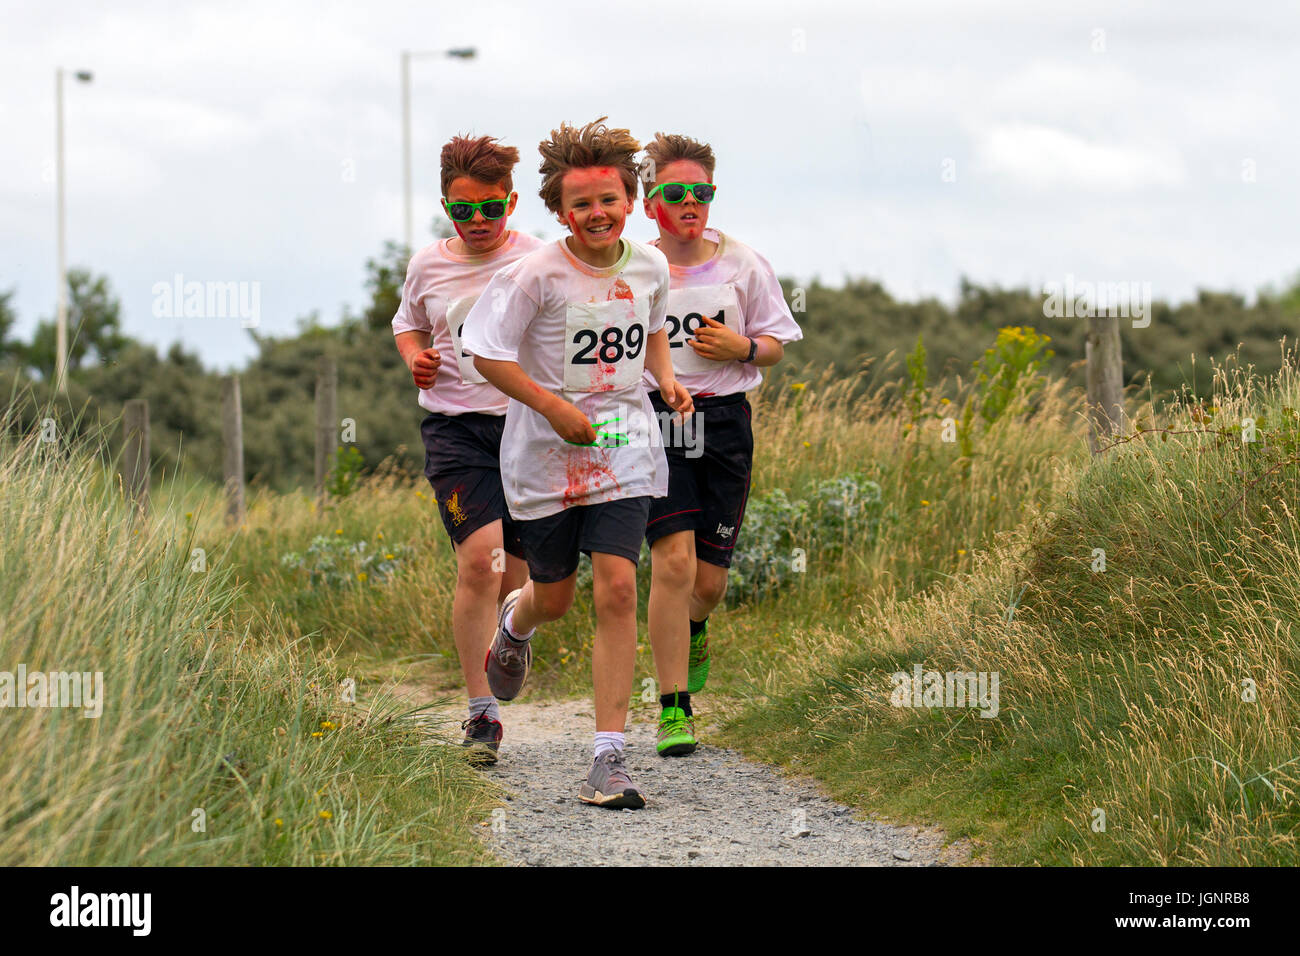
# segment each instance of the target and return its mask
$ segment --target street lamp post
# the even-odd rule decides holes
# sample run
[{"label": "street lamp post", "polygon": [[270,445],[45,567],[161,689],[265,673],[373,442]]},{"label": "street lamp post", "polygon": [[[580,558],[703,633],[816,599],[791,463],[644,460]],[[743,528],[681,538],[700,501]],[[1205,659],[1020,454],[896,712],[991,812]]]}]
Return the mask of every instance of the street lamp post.
[{"label": "street lamp post", "polygon": [[[58,269],[56,339],[56,390],[61,393],[66,393],[67,337],[67,288],[64,146],[63,97],[63,68],[56,68],[56,166],[57,188],[57,265]],[[75,71],[74,76],[81,82],[89,83],[94,75],[88,71]]]},{"label": "street lamp post", "polygon": [[415,51],[403,50],[401,54],[402,135],[403,147],[404,238],[407,254],[413,252],[412,168],[410,118],[410,60],[414,57],[443,56],[465,59],[472,59],[476,54],[475,47],[450,49],[443,51]]}]

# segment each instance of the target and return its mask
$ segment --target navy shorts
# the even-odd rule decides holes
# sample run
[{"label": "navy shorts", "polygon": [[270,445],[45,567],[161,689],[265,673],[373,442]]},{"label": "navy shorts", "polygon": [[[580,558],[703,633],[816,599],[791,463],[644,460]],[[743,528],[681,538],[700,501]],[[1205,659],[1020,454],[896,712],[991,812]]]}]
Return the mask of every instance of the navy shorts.
[{"label": "navy shorts", "polygon": [[577,570],[580,552],[590,555],[594,552],[618,555],[637,563],[652,499],[648,495],[568,508],[556,514],[537,519],[515,520],[532,581],[554,583],[565,580]]},{"label": "navy shorts", "polygon": [[442,521],[453,542],[458,546],[472,533],[496,520],[502,521],[503,546],[507,553],[520,558],[524,556],[515,525],[506,505],[499,466],[500,443],[504,427],[504,417],[478,413],[454,415],[430,412],[422,422],[421,432],[426,452],[425,473],[434,491]]},{"label": "navy shorts", "polygon": [[682,531],[694,531],[697,559],[729,569],[743,520],[750,485],[753,451],[753,437],[750,406],[743,393],[694,398],[694,422],[687,425],[686,436],[701,442],[693,448],[691,441],[681,438],[681,426],[671,425],[663,413],[671,409],[656,392],[649,395],[663,428],[663,438],[669,469],[668,496],[653,499],[646,530],[647,542],[652,545],[660,538]]}]

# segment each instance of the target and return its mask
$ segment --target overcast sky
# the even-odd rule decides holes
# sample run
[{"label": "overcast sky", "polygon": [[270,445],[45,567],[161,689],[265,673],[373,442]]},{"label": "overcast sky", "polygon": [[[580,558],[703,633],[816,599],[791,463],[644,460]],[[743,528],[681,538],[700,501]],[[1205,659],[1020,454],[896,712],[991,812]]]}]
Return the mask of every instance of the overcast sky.
[{"label": "overcast sky", "polygon": [[[712,223],[763,252],[780,274],[838,284],[847,275],[879,278],[896,296],[955,298],[958,279],[1038,287],[1053,280],[1148,281],[1157,298],[1186,299],[1201,287],[1242,291],[1283,282],[1298,269],[1300,125],[1286,106],[1300,90],[1300,5],[1289,2],[1079,2],[963,0],[835,3],[681,2],[582,4],[239,2],[2,3],[0,42],[0,291],[15,289],[20,338],[55,310],[54,70],[92,69],[94,82],[66,84],[68,262],[106,274],[123,302],[126,333],[162,346],[179,339],[216,369],[241,365],[256,349],[236,318],[155,318],[153,287],[180,274],[189,282],[260,282],[260,330],[285,334],[314,309],[327,324],[364,303],[364,262],[402,232],[399,52],[474,45],[476,60],[416,59],[412,71],[417,244],[428,240],[438,197],[437,151],[456,132],[491,133],[521,148],[515,228],[562,235],[537,196],[537,142],[562,120],[582,123],[604,114],[645,141],[657,130],[682,132],[712,143],[718,158]],[[645,240],[656,234],[638,209],[626,235]]]}]

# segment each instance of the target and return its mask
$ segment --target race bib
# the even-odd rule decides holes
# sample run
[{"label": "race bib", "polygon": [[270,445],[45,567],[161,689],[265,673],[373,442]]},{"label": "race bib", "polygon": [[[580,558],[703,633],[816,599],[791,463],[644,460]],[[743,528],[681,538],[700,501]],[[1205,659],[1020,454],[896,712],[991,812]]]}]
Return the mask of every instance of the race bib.
[{"label": "race bib", "polygon": [[463,328],[466,316],[477,301],[478,296],[471,296],[454,300],[449,304],[446,315],[446,320],[451,336],[454,351],[461,379],[467,384],[486,384],[487,380],[477,371],[471,354],[465,351],[462,340]]},{"label": "race bib", "polygon": [[739,302],[734,286],[729,284],[669,290],[665,330],[668,336],[674,371],[677,374],[710,371],[725,363],[703,358],[686,342],[701,328],[706,327],[704,316],[722,323],[739,335],[741,331]]},{"label": "race bib", "polygon": [[634,300],[617,298],[605,302],[568,304],[566,313],[564,389],[569,391],[600,392],[628,387],[639,382],[643,373],[647,332],[648,306],[642,299]]}]

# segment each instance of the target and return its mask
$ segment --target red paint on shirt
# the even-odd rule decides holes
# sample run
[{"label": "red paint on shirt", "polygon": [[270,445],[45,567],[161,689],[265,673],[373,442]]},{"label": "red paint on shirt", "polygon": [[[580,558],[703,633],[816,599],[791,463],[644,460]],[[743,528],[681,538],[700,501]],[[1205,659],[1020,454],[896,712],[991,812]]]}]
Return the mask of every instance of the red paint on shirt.
[{"label": "red paint on shirt", "polygon": [[[563,503],[565,508],[580,504],[584,499],[608,487],[605,479],[615,487],[619,487],[619,481],[609,466],[607,453],[600,449],[584,449],[570,450],[566,464],[566,475],[567,485],[564,492]],[[596,455],[605,460],[597,460]]]}]

